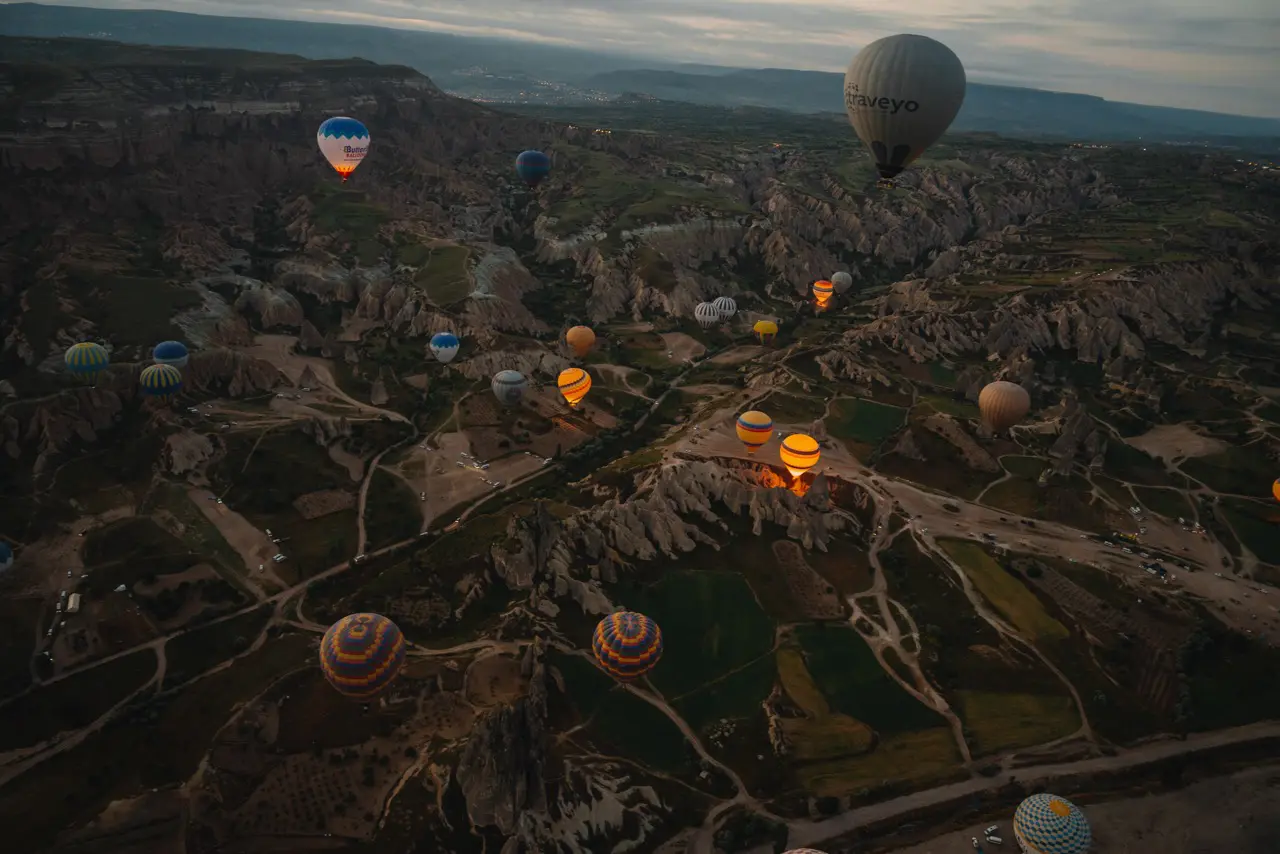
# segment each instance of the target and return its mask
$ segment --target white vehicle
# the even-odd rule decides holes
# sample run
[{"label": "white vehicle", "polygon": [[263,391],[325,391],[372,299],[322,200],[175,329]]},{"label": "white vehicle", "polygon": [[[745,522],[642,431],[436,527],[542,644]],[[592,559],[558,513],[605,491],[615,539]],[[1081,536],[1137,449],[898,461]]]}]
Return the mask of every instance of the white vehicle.
[{"label": "white vehicle", "polygon": [[985,840],[989,843],[993,844],[998,845],[1002,844],[1002,838],[992,835],[987,835]]},{"label": "white vehicle", "polygon": [[286,556],[282,553],[278,553],[272,557],[273,562],[280,562],[285,560]]},{"label": "white vehicle", "polygon": [[489,464],[487,463],[482,463],[481,465],[481,469],[484,470],[488,470],[489,468]]},{"label": "white vehicle", "polygon": [[67,573],[67,577],[70,578],[73,576],[73,570],[69,569],[68,569]]},{"label": "white vehicle", "polygon": [[367,558],[367,554],[362,553],[354,556],[354,562],[361,562]]},{"label": "white vehicle", "polygon": [[225,502],[221,499],[216,499],[216,503],[220,505],[223,505],[224,503]]},{"label": "white vehicle", "polygon": [[1133,554],[1133,550],[1132,549],[1127,547],[1122,547],[1122,551],[1127,554]]},{"label": "white vehicle", "polygon": [[999,832],[999,825],[992,825],[984,830],[984,835],[989,836],[993,835]]},{"label": "white vehicle", "polygon": [[457,462],[456,465],[461,468],[465,468],[465,464],[461,462]]}]

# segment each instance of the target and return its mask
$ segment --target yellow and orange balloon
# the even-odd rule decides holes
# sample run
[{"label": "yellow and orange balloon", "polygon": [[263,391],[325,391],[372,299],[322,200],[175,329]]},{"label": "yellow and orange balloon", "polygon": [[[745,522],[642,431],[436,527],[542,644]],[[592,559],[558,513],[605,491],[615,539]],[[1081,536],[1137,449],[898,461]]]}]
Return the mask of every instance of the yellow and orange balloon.
[{"label": "yellow and orange balloon", "polygon": [[790,474],[794,477],[799,477],[812,469],[818,462],[820,458],[820,450],[818,442],[809,435],[796,433],[789,436],[783,440],[780,451],[780,459]]},{"label": "yellow and orange balloon", "polygon": [[1273,483],[1272,492],[1277,501],[1280,501],[1280,478],[1277,478]]},{"label": "yellow and orange balloon", "polygon": [[738,418],[736,424],[736,434],[745,446],[748,454],[753,454],[770,440],[773,432],[773,419],[763,411],[751,410],[741,414]]},{"label": "yellow and orange balloon", "polygon": [[754,324],[753,331],[754,335],[761,344],[766,345],[772,344],[775,340],[778,333],[778,326],[776,322],[769,320],[759,320]]},{"label": "yellow and orange balloon", "polygon": [[817,280],[812,287],[812,291],[817,303],[819,310],[825,310],[830,302],[835,290],[834,284],[828,280]]},{"label": "yellow and orange balloon", "polygon": [[591,377],[583,368],[571,367],[559,373],[557,384],[560,391],[571,408],[577,407],[590,390],[592,383]]},{"label": "yellow and orange balloon", "polygon": [[588,327],[579,325],[571,328],[565,333],[565,340],[572,351],[579,359],[585,356],[593,346],[596,340],[596,334]]}]

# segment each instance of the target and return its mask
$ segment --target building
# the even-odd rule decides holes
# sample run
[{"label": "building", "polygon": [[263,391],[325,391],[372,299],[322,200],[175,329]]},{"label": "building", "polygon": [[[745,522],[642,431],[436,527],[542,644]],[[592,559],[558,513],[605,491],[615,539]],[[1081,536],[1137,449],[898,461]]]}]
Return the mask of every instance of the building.
[{"label": "building", "polygon": [[74,614],[78,612],[81,604],[81,593],[72,593],[69,598],[67,603],[66,610],[66,614]]}]

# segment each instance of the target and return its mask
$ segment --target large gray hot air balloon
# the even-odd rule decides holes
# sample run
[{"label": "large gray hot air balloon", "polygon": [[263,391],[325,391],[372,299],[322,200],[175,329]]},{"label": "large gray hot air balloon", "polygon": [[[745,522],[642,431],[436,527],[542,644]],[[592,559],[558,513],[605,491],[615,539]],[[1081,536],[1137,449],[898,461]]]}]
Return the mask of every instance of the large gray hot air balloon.
[{"label": "large gray hot air balloon", "polygon": [[732,318],[736,313],[736,301],[729,297],[722,296],[714,300],[713,304],[722,320],[727,320]]},{"label": "large gray hot air balloon", "polygon": [[513,406],[519,403],[523,397],[529,383],[524,375],[517,371],[511,370],[503,370],[494,375],[491,382],[491,388],[497,399],[504,405]]},{"label": "large gray hot air balloon", "polygon": [[840,271],[833,274],[830,280],[838,293],[844,293],[852,286],[853,282],[852,275],[844,271]]},{"label": "large gray hot air balloon", "polygon": [[695,307],[694,316],[697,321],[704,329],[714,326],[720,319],[720,313],[714,303],[710,302],[702,302]]},{"label": "large gray hot air balloon", "polygon": [[856,134],[872,153],[880,176],[885,182],[896,176],[942,136],[957,115],[964,100],[966,81],[965,71],[958,57],[943,43],[921,35],[901,34],[879,39],[866,46],[853,59],[845,75],[844,94],[847,115]]},{"label": "large gray hot air balloon", "polygon": [[978,404],[984,422],[995,432],[1007,430],[1022,420],[1029,411],[1031,402],[1028,392],[1020,385],[1006,381],[996,381],[985,386],[980,392]]}]

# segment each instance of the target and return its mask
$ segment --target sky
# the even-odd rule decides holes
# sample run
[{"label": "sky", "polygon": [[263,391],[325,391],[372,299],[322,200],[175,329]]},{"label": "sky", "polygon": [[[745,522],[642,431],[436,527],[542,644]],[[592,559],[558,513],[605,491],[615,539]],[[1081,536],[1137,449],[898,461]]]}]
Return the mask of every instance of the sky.
[{"label": "sky", "polygon": [[1098,95],[1110,100],[1280,118],[1280,0],[945,0],[738,0],[346,0],[154,0],[90,0],[91,5],[109,8],[158,8],[197,13],[354,23],[523,40],[633,54],[682,62],[842,71],[857,49],[876,38],[905,31],[925,34],[945,42],[962,58],[971,80]]}]

